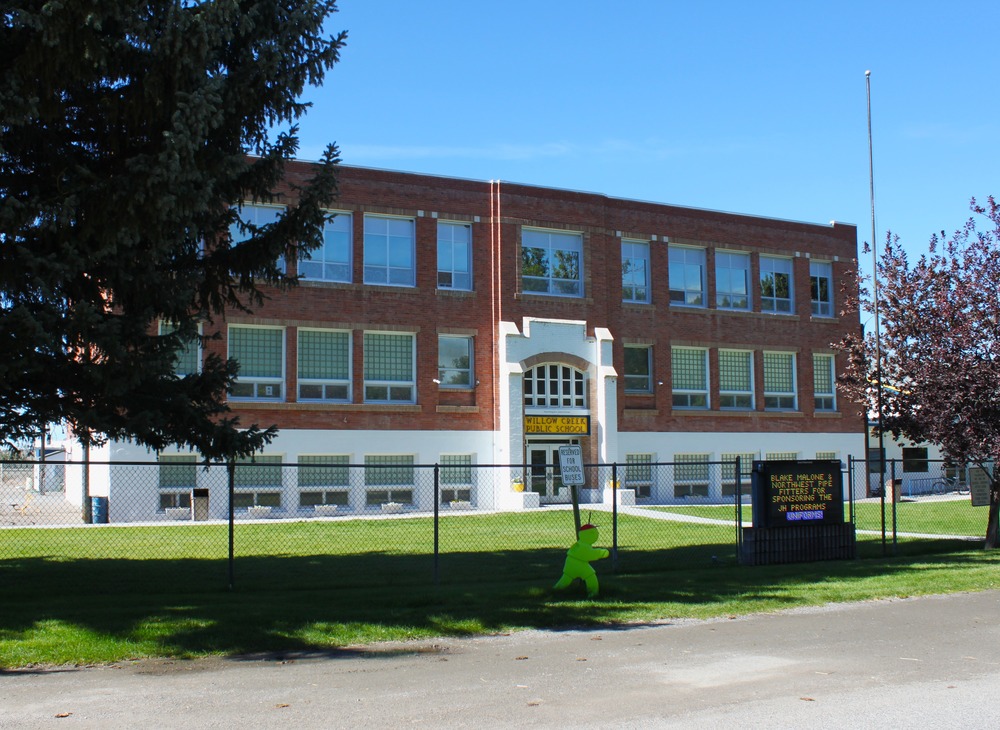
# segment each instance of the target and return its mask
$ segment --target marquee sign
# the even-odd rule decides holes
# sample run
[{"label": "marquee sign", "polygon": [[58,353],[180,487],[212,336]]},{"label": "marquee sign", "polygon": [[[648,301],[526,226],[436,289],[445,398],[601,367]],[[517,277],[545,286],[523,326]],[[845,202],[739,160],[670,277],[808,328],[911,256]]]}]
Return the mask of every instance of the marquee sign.
[{"label": "marquee sign", "polygon": [[535,416],[525,415],[524,420],[524,433],[529,434],[562,435],[590,435],[590,416]]},{"label": "marquee sign", "polygon": [[755,527],[778,527],[798,525],[842,524],[844,520],[842,475],[839,460],[809,460],[805,461],[753,461],[752,482],[753,523]]}]

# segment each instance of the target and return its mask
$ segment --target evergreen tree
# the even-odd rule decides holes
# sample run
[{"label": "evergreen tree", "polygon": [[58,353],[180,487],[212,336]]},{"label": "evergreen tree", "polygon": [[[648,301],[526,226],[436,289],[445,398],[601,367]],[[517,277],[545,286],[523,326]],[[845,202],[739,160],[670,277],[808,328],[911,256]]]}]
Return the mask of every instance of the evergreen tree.
[{"label": "evergreen tree", "polygon": [[[211,459],[251,454],[273,438],[275,429],[239,423],[227,410],[225,394],[237,371],[236,363],[209,356],[198,373],[177,377],[174,366],[180,353],[199,342],[199,326],[231,307],[248,312],[262,301],[262,287],[295,285],[277,265],[282,256],[295,257],[322,244],[323,206],[335,196],[336,147],[328,147],[313,179],[303,182],[298,200],[276,223],[258,227],[239,221],[240,201],[282,202],[271,195],[298,146],[295,123],[309,106],[299,100],[306,85],[318,85],[337,60],[347,34],[325,35],[322,25],[336,9],[334,0],[6,0],[0,45],[0,438],[9,442],[36,434],[46,422],[66,421],[76,432],[93,438],[130,439],[158,450],[173,443],[189,446]],[[246,239],[230,245],[229,225],[235,224]],[[157,323],[172,323],[162,336]]]}]

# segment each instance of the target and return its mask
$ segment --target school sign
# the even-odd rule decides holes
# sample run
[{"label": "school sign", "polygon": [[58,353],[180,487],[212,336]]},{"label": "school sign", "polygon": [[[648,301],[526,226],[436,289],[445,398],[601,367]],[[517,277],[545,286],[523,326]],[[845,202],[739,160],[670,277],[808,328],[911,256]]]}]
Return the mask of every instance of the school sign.
[{"label": "school sign", "polygon": [[843,479],[840,462],[835,460],[799,460],[795,461],[754,461],[751,478],[752,511],[753,527],[743,528],[740,558],[744,564],[770,564],[835,559],[849,559],[855,557],[855,539],[854,524],[845,521]]}]

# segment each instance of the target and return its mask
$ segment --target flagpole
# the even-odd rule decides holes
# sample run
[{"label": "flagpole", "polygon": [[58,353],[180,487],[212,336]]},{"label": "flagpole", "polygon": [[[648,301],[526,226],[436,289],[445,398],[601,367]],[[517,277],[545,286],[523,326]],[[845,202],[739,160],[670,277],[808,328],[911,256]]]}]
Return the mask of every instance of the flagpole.
[{"label": "flagpole", "polygon": [[[871,235],[873,298],[875,333],[876,381],[876,413],[878,421],[878,441],[881,483],[883,498],[885,494],[885,456],[883,422],[883,395],[880,317],[880,298],[878,272],[878,249],[876,241],[876,227],[873,161],[873,144],[871,116],[871,88],[870,79],[871,71],[867,69],[865,73],[866,83],[867,117],[871,222]],[[894,491],[891,499],[895,499]]]}]

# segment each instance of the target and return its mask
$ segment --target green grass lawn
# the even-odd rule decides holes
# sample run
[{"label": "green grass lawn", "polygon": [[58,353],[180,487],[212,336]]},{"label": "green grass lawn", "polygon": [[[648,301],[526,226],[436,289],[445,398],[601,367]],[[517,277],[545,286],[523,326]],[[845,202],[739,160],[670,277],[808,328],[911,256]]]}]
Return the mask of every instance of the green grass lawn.
[{"label": "green grass lawn", "polygon": [[[985,536],[988,507],[972,507],[969,498],[964,499],[941,501],[904,501],[895,505],[897,532],[939,535],[961,535],[980,538]],[[857,530],[880,531],[882,520],[882,505],[878,502],[864,502],[855,505]],[[893,505],[888,502],[885,506],[885,519],[887,530],[891,531]]]},{"label": "green grass lawn", "polygon": [[[603,590],[599,600],[584,600],[582,589],[556,595],[550,588],[560,574],[564,554],[572,539],[572,517],[566,512],[543,511],[513,514],[454,516],[440,521],[438,563],[433,558],[433,523],[427,518],[251,524],[235,526],[234,588],[229,589],[228,534],[226,525],[0,530],[0,583],[5,589],[0,610],[0,667],[52,664],[108,663],[150,656],[188,657],[268,651],[322,651],[381,640],[491,633],[534,627],[597,627],[626,622],[734,615],[806,605],[894,596],[1000,588],[1000,554],[971,548],[945,555],[914,549],[893,558],[745,568],[736,564],[733,525],[691,525],[620,515],[617,560],[596,563]],[[612,543],[610,515],[593,516],[602,529],[601,546]]]},{"label": "green grass lawn", "polygon": [[[735,505],[672,505],[670,506],[656,506],[648,508],[658,511],[720,520],[731,521],[735,520]],[[749,497],[745,497],[746,503],[741,506],[741,520],[747,522],[751,522],[751,507],[749,501]]]},{"label": "green grass lawn", "polygon": [[[896,504],[896,532],[948,536],[954,535],[980,537],[986,534],[987,507],[972,507],[968,497],[960,499],[936,501],[904,501]],[[683,505],[679,506],[660,506],[653,508],[659,511],[729,521],[735,520],[735,509],[733,505]],[[854,504],[856,526],[859,531],[881,531],[883,507],[879,501],[863,501]],[[893,504],[887,502],[884,507],[886,528],[891,534]],[[752,517],[750,504],[743,504],[741,514],[742,521],[750,523]],[[845,503],[845,517],[850,508]]]}]

